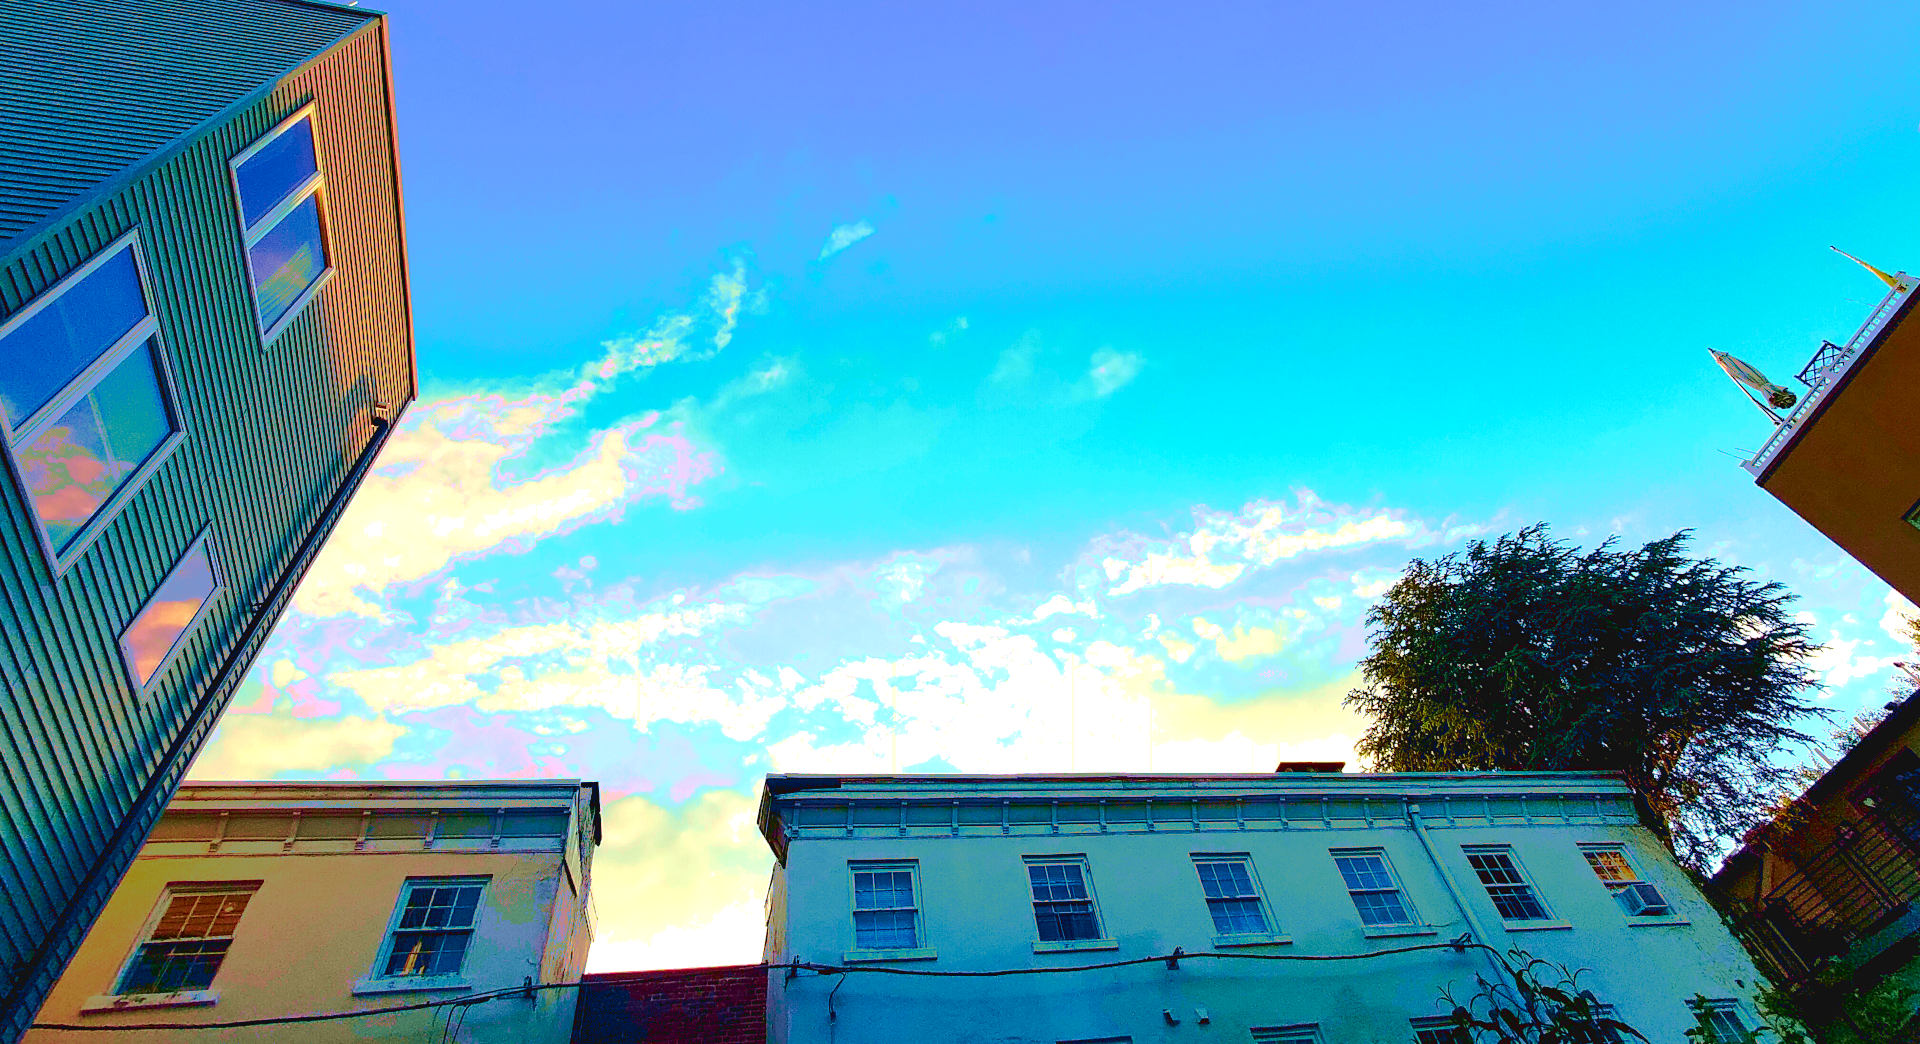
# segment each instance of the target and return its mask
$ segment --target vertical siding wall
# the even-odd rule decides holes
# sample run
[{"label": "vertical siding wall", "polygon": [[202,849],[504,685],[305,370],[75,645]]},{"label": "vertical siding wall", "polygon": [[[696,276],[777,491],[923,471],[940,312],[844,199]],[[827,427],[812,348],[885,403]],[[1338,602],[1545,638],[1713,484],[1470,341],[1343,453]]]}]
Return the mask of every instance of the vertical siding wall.
[{"label": "vertical siding wall", "polygon": [[[131,227],[139,227],[163,343],[171,363],[188,437],[78,561],[56,579],[40,551],[17,483],[0,481],[0,836],[0,994],[25,998],[0,1016],[0,1041],[15,1036],[114,886],[206,736],[212,716],[196,722],[192,713],[255,614],[277,615],[285,605],[263,603],[375,430],[370,413],[376,400],[396,409],[413,397],[414,382],[384,22],[371,22],[243,112],[0,268],[0,315],[11,314]],[[227,160],[309,99],[317,100],[316,137],[327,184],[335,276],[305,313],[263,350],[254,321]],[[135,695],[121,665],[116,638],[195,535],[210,524],[227,587],[146,696]],[[159,764],[163,751],[188,728],[196,732],[175,764]],[[69,911],[90,868],[104,860],[108,870]],[[153,775],[163,777],[156,797],[133,807]],[[137,828],[110,847],[116,826],[131,816]],[[241,655],[255,656],[263,627]]]}]

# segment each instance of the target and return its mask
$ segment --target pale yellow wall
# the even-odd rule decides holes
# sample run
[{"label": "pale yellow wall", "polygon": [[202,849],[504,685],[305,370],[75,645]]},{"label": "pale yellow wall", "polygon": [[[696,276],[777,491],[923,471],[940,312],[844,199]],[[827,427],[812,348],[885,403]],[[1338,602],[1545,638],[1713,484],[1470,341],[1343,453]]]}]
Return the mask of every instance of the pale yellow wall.
[{"label": "pale yellow wall", "polygon": [[[148,856],[136,861],[44,1006],[36,1021],[87,1024],[226,1021],[312,1012],[366,1009],[445,998],[447,993],[413,992],[355,996],[351,985],[370,974],[403,883],[408,877],[473,875],[492,878],[462,974],[479,990],[577,978],[585,960],[587,927],[582,905],[563,876],[562,853],[458,853],[429,851],[400,853]],[[81,1014],[86,1000],[109,992],[167,885],[178,881],[262,881],[240,921],[233,943],[211,987],[220,995],[214,1005]],[[435,1014],[421,1011],[302,1026],[115,1034],[115,1040],[242,1041],[440,1040]],[[471,1008],[460,1039],[562,1044],[570,1036],[573,989],[536,992],[536,1000],[502,998]],[[25,1039],[36,1044],[103,1040],[99,1035],[35,1029]]]}]

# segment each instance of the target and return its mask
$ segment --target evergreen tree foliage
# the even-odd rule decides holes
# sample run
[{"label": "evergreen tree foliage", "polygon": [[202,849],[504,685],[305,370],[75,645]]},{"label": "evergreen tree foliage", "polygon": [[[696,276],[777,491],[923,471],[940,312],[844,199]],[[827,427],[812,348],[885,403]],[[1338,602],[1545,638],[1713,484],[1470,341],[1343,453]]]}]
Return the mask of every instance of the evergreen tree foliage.
[{"label": "evergreen tree foliage", "polygon": [[1392,771],[1613,769],[1644,799],[1682,860],[1699,869],[1765,816],[1769,801],[1791,774],[1772,759],[1784,745],[1810,742],[1798,724],[1824,715],[1808,699],[1816,680],[1804,662],[1816,646],[1790,611],[1791,595],[1781,584],[1751,580],[1743,569],[1687,555],[1687,531],[1628,550],[1609,540],[1588,552],[1554,540],[1543,523],[1432,561],[1416,560],[1368,615],[1372,651],[1360,663],[1362,683],[1346,700],[1373,720],[1356,749],[1378,769]]}]

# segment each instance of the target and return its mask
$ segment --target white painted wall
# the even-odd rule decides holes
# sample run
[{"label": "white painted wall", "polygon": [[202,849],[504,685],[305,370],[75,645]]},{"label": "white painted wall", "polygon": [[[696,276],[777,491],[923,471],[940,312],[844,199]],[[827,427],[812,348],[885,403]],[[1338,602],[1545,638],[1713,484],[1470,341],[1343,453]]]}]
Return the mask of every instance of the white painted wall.
[{"label": "white painted wall", "polygon": [[[770,958],[840,965],[853,945],[849,861],[914,859],[918,866],[924,939],[937,957],[879,965],[914,970],[1052,968],[1215,948],[1214,932],[1191,854],[1247,853],[1253,861],[1273,921],[1291,941],[1230,951],[1284,956],[1350,954],[1450,939],[1462,933],[1586,970],[1578,980],[1653,1041],[1679,1044],[1693,1021],[1685,1001],[1695,994],[1738,999],[1750,1025],[1756,972],[1739,946],[1658,841],[1635,820],[1625,789],[1609,779],[1581,774],[1474,776],[1300,775],[1115,781],[902,777],[893,782],[867,779],[772,797],[769,832],[788,846],[771,911]],[[1409,1019],[1444,1014],[1443,989],[1464,997],[1490,965],[1483,954],[1431,951],[1336,963],[1196,959],[1095,971],[972,979],[922,979],[870,973],[777,977],[770,998],[770,1030],[776,1044],[1075,1041],[1120,1037],[1170,1044],[1251,1041],[1251,1028],[1317,1022],[1324,1044],[1411,1043]],[[1111,949],[1039,954],[1023,856],[1084,854]],[[1364,930],[1328,849],[1384,848],[1427,934],[1371,937]],[[1509,844],[1561,928],[1508,930],[1462,855],[1462,844]],[[1676,908],[1670,919],[1629,919],[1588,866],[1578,844],[1624,843],[1642,879],[1656,883]],[[1110,823],[940,826],[933,819],[960,819],[955,800],[981,806],[1082,808],[1104,799]],[[1219,820],[1220,808],[1288,796],[1286,818]],[[1152,830],[1140,813],[1152,799],[1197,795],[1213,805],[1211,822],[1164,799],[1154,804]],[[1422,808],[1437,868],[1405,815],[1409,803]],[[1456,902],[1441,869],[1451,875],[1466,903]]]}]

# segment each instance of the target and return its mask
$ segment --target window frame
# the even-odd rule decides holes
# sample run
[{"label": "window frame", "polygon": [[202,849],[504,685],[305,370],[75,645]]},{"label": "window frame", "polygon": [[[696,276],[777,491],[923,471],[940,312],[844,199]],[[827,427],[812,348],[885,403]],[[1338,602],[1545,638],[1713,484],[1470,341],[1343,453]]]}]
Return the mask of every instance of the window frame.
[{"label": "window frame", "polygon": [[[1085,853],[1060,855],[1022,855],[1023,881],[1027,885],[1029,913],[1035,925],[1035,940],[1032,946],[1035,952],[1095,949],[1116,949],[1119,943],[1109,937],[1094,884],[1089,861]],[[1079,939],[1045,940],[1040,938],[1039,917],[1039,905],[1042,901],[1034,893],[1030,868],[1037,865],[1070,865],[1079,867],[1095,932],[1093,938]]]},{"label": "window frame", "polygon": [[[1545,902],[1537,885],[1533,881],[1510,844],[1461,844],[1461,852],[1467,859],[1468,867],[1497,915],[1506,926],[1531,927],[1557,923],[1554,912]],[[1540,916],[1520,918],[1506,916],[1492,890],[1496,887],[1524,889],[1526,896],[1540,912]],[[1496,885],[1486,881],[1471,860],[1474,855],[1504,857],[1508,868],[1517,879],[1517,883]]]},{"label": "window frame", "polygon": [[1409,1023],[1414,1035],[1415,1044],[1473,1044],[1471,1032],[1455,1023],[1451,1016],[1433,1016],[1410,1019]]},{"label": "window frame", "polygon": [[[171,357],[161,333],[154,293],[138,224],[107,244],[0,324],[0,341],[123,251],[130,248],[147,316],[103,351],[16,428],[0,412],[0,451],[29,516],[29,522],[53,578],[58,581],[78,561],[185,439],[191,428],[175,379]],[[83,525],[66,551],[56,548],[34,506],[34,496],[18,458],[16,446],[30,443],[53,421],[85,396],[146,342],[152,341],[158,390],[173,424],[173,431]]]},{"label": "window frame", "polygon": [[[316,120],[317,100],[311,98],[228,160],[229,181],[238,229],[242,273],[264,352],[307,308],[336,273],[335,244],[332,236],[325,164],[322,160]],[[325,264],[321,272],[270,326],[265,323],[254,278],[251,251],[256,244],[310,197],[315,199]],[[315,172],[249,225],[242,201],[239,172],[242,165],[303,120],[308,121],[314,142]]]},{"label": "window frame", "polygon": [[[116,643],[129,682],[136,696],[144,696],[150,693],[190,637],[201,625],[214,601],[228,590],[226,571],[221,564],[210,524],[201,529],[176,558],[174,563],[154,586],[152,591],[120,630]],[[189,556],[198,548],[204,548],[214,577],[214,586],[196,610],[193,617],[175,638],[145,683],[137,678],[127,637],[132,625],[146,613],[169,581],[186,563]]]},{"label": "window frame", "polygon": [[261,880],[232,880],[228,881],[171,881],[164,886],[129,950],[114,972],[106,992],[83,1005],[83,1011],[103,1006],[134,1007],[216,1003],[218,995],[214,985],[237,936],[238,918],[235,934],[224,937],[229,944],[206,988],[158,993],[122,993],[122,987],[144,948],[154,943],[153,935],[176,897],[188,895],[221,895],[246,893],[249,906],[263,884]]},{"label": "window frame", "polygon": [[[1190,858],[1207,912],[1215,930],[1215,945],[1229,945],[1244,941],[1279,941],[1283,936],[1266,898],[1264,889],[1250,854],[1246,852],[1191,852]],[[1213,916],[1214,897],[1207,896],[1204,878],[1200,877],[1199,866],[1203,863],[1224,863],[1237,862],[1244,867],[1253,892],[1252,896],[1229,896],[1222,899],[1253,899],[1266,927],[1257,932],[1222,932]]]},{"label": "window frame", "polygon": [[[1365,848],[1336,848],[1327,850],[1335,866],[1335,873],[1354,906],[1364,932],[1398,933],[1425,927],[1385,849],[1380,847]],[[1395,893],[1409,920],[1403,923],[1373,925],[1366,922],[1354,897],[1359,891],[1374,895],[1388,889],[1362,889],[1357,891],[1350,886],[1338,862],[1341,856],[1373,856],[1379,859],[1393,885],[1391,891]]]},{"label": "window frame", "polygon": [[[369,974],[354,985],[354,993],[378,993],[467,988],[470,984],[465,963],[474,950],[473,943],[480,934],[492,879],[491,875],[447,875],[443,876],[408,876],[402,881]],[[459,968],[455,972],[432,976],[393,976],[385,973],[398,934],[400,925],[410,897],[417,887],[455,887],[476,884],[482,889],[475,905],[472,924],[465,929],[427,929],[432,930],[466,930],[469,934],[469,946],[463,951]]]},{"label": "window frame", "polygon": [[[856,860],[848,860],[849,918],[851,945],[842,959],[849,961],[932,959],[936,954],[926,935],[924,900],[916,859],[888,860]],[[910,947],[867,947],[861,945],[856,914],[859,910],[857,876],[860,872],[902,872],[909,872],[914,906],[914,945]]]},{"label": "window frame", "polygon": [[1715,1013],[1731,1017],[1741,1035],[1752,1034],[1759,1026],[1750,1026],[1738,1001],[1731,998],[1702,998],[1687,1002],[1690,1012],[1694,1013],[1697,1021],[1702,1021],[1714,1035],[1715,1039],[1711,1044],[1723,1044],[1721,1031],[1712,1025],[1711,1018]]},{"label": "window frame", "polygon": [[1251,1027],[1248,1032],[1254,1044],[1323,1044],[1320,1023],[1311,1023],[1287,1024],[1265,1027]]}]

